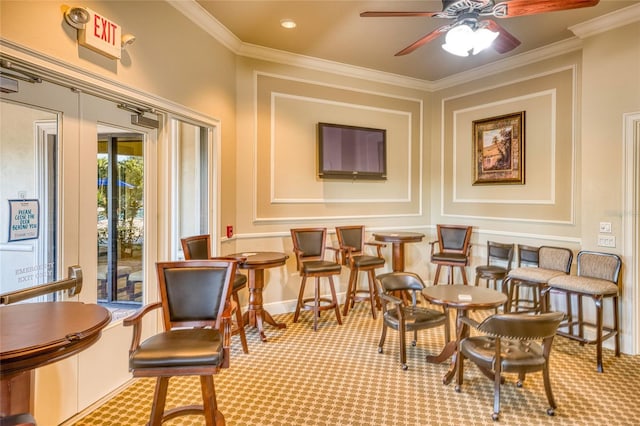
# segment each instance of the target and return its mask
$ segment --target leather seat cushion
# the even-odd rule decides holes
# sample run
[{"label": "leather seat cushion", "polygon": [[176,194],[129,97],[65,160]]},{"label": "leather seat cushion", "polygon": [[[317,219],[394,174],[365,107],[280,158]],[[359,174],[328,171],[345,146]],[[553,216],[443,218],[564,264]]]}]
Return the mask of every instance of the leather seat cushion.
[{"label": "leather seat cushion", "polygon": [[341,270],[341,265],[335,262],[321,260],[317,261],[308,261],[304,262],[301,269],[303,274],[307,275],[317,273],[334,273],[339,274]]},{"label": "leather seat cushion", "polygon": [[162,332],[147,339],[140,346],[131,356],[129,362],[130,369],[173,367],[204,366],[206,365],[217,366],[222,359],[222,353],[223,347],[221,334],[218,330],[198,328],[200,329],[180,329]]},{"label": "leather seat cushion", "polygon": [[234,281],[232,285],[232,291],[237,291],[243,288],[247,285],[247,278],[246,276],[242,274],[236,273]]},{"label": "leather seat cushion", "polygon": [[[541,345],[535,342],[526,342],[514,341],[503,339],[501,343],[502,371],[508,371],[533,370],[542,369],[545,362]],[[488,336],[474,336],[462,340],[461,345],[461,350],[464,356],[472,360],[483,367],[492,370],[494,369],[495,355],[495,338]]]},{"label": "leather seat cushion", "polygon": [[618,286],[611,281],[595,278],[571,275],[565,275],[561,276],[555,277],[548,282],[548,286],[554,289],[564,290],[582,293],[590,295],[612,295],[618,293]]},{"label": "leather seat cushion", "polygon": [[552,278],[565,275],[563,271],[548,269],[531,267],[529,268],[525,267],[521,267],[510,270],[508,276],[509,277],[515,280],[525,281],[537,283],[548,283]]},{"label": "leather seat cushion", "polygon": [[446,253],[441,252],[437,253],[434,253],[431,258],[431,261],[453,263],[460,263],[464,264],[467,262],[467,258],[464,254],[456,253]]},{"label": "leather seat cushion", "polygon": [[[443,324],[447,319],[443,312],[431,309],[421,307],[405,306],[403,308],[405,315],[405,326],[407,331],[416,330],[434,327]],[[394,308],[386,312],[384,316],[385,325],[397,330],[399,322],[397,312]]]},{"label": "leather seat cushion", "polygon": [[364,267],[377,266],[382,267],[385,263],[385,258],[380,258],[376,256],[364,255],[359,256],[353,256],[354,265],[359,268]]},{"label": "leather seat cushion", "polygon": [[500,266],[492,265],[484,265],[482,266],[477,266],[476,269],[476,273],[479,274],[485,274],[493,276],[502,274],[506,275],[507,271],[506,268]]}]

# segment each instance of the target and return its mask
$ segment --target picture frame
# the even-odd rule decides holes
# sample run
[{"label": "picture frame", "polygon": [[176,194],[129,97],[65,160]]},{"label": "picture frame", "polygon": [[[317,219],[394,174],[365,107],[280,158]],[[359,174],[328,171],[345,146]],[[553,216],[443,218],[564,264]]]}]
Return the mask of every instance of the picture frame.
[{"label": "picture frame", "polygon": [[525,110],[514,113],[473,121],[473,156],[474,180],[473,185],[501,184],[525,184]]}]

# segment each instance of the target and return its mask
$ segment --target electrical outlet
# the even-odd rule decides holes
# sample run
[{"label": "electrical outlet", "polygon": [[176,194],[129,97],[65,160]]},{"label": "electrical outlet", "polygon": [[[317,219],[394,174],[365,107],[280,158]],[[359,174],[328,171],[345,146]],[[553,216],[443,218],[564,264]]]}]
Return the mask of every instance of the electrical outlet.
[{"label": "electrical outlet", "polygon": [[598,238],[597,245],[603,247],[609,247],[613,248],[616,247],[615,236],[611,235],[598,235]]},{"label": "electrical outlet", "polygon": [[604,233],[611,233],[612,231],[612,226],[611,222],[600,222],[599,225],[599,232]]}]

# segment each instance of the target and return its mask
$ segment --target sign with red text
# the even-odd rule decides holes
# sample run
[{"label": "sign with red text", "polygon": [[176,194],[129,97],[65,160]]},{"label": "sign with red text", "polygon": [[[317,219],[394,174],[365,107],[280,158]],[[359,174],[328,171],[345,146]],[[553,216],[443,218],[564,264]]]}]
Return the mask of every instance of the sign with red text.
[{"label": "sign with red text", "polygon": [[84,46],[113,59],[121,59],[121,29],[120,25],[90,9],[86,8],[90,18],[84,29],[78,30],[78,40],[79,44]]}]

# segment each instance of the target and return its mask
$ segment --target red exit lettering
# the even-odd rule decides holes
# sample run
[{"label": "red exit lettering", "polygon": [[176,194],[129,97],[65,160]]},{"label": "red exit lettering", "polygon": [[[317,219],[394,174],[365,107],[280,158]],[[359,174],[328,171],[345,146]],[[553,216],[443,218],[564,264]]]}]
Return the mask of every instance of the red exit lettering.
[{"label": "red exit lettering", "polygon": [[116,39],[115,41],[116,30],[118,26],[114,23],[105,18],[102,17],[95,13],[94,20],[94,36],[116,47]]}]

